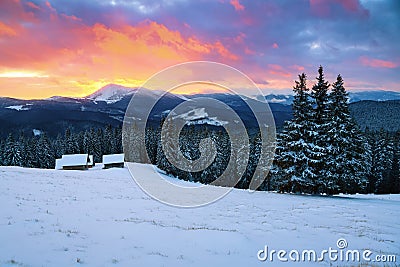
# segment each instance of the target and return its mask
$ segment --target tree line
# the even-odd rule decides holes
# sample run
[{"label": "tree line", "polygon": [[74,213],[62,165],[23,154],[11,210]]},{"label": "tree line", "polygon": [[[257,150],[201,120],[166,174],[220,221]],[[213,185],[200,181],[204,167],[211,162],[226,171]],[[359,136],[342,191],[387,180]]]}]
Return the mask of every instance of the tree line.
[{"label": "tree line", "polygon": [[0,140],[0,165],[7,166],[17,166],[33,168],[44,168],[51,169],[55,167],[55,159],[60,158],[64,154],[74,154],[85,153],[93,155],[95,162],[101,162],[103,154],[107,154],[122,153],[122,139],[121,141],[122,132],[121,128],[114,128],[109,125],[104,129],[98,128],[96,129],[92,128],[86,131],[74,132],[71,128],[67,128],[64,135],[59,134],[56,138],[49,138],[45,133],[35,136],[27,136],[22,133],[16,136],[11,132],[6,139]]}]

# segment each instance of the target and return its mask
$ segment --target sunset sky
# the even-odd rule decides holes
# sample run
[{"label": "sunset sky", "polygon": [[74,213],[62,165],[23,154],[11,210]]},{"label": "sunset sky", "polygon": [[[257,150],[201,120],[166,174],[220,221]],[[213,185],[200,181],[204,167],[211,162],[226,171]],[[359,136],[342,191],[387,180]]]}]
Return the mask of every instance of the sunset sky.
[{"label": "sunset sky", "polygon": [[43,98],[55,95],[70,96],[85,96],[107,84],[112,83],[128,86],[139,86],[152,75],[166,67],[179,63],[196,60],[208,60],[228,64],[247,74],[265,92],[289,92],[297,75],[304,71],[312,81],[316,75],[318,66],[323,64],[328,80],[332,82],[338,73],[342,74],[348,90],[387,90],[400,91],[400,1],[366,0],[283,0],[277,1],[255,0],[222,0],[198,1],[180,0],[142,1],[126,0],[74,1],[69,0],[45,1],[2,0],[0,4],[0,96],[23,98]]}]

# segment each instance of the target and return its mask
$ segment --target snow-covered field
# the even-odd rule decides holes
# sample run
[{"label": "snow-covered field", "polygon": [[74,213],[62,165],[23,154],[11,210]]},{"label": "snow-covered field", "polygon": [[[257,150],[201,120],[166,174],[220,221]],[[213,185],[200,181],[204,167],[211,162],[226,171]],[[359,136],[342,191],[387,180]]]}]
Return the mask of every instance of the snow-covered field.
[{"label": "snow-covered field", "polygon": [[[396,195],[377,196],[327,197],[284,195],[274,193],[234,190],[224,198],[212,204],[199,208],[188,209],[171,207],[154,200],[141,191],[130,176],[127,168],[103,170],[98,168],[86,171],[70,171],[27,169],[16,167],[0,167],[0,266],[214,266],[308,266],[312,265],[329,266],[398,266],[400,262],[400,197]],[[340,238],[346,239],[349,249],[368,249],[372,251],[371,259],[378,254],[397,255],[397,263],[364,263],[336,261],[331,263],[327,257],[321,263],[299,262],[282,263],[277,260],[261,262],[257,258],[257,253],[267,245],[269,249],[299,250],[312,249],[318,252],[331,247],[337,250],[336,241]],[[149,165],[137,165],[137,168],[149,168]]]}]

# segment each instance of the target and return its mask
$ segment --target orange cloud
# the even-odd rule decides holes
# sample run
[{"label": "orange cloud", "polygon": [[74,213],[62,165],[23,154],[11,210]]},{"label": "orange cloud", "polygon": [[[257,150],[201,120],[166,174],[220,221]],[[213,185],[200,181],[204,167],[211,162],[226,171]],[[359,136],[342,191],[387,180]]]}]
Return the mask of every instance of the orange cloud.
[{"label": "orange cloud", "polygon": [[361,56],[360,58],[360,62],[365,66],[376,68],[394,68],[398,67],[398,63],[391,61],[382,60],[378,59],[370,58],[366,56]]},{"label": "orange cloud", "polygon": [[4,35],[9,36],[13,36],[17,35],[16,31],[14,29],[9,26],[5,24],[0,21],[0,36]]},{"label": "orange cloud", "polygon": [[22,3],[15,2],[7,7],[13,15],[9,20],[12,24],[6,24],[0,20],[0,39],[2,43],[0,50],[2,57],[0,68],[0,96],[6,96],[28,98],[35,98],[48,97],[53,95],[76,96],[84,96],[109,83],[116,83],[128,86],[139,86],[150,76],[161,69],[181,62],[211,58],[224,62],[238,61],[239,57],[232,52],[221,41],[207,42],[196,36],[184,36],[178,31],[171,30],[164,25],[148,20],[135,25],[120,23],[112,27],[103,24],[85,25],[80,19],[72,15],[60,14],[47,2],[35,8],[28,3],[27,5],[39,12],[39,16],[24,8]]}]

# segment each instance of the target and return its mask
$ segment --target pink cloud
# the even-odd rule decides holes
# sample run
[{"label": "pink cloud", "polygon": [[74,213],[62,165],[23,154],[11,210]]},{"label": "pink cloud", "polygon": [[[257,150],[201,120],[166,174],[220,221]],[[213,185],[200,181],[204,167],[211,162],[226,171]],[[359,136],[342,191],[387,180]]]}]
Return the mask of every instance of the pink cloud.
[{"label": "pink cloud", "polygon": [[27,2],[26,5],[33,9],[40,10],[40,7],[32,2]]},{"label": "pink cloud", "polygon": [[235,9],[237,11],[242,11],[244,10],[244,6],[241,4],[240,4],[239,0],[231,0],[230,3]]},{"label": "pink cloud", "polygon": [[306,69],[302,66],[297,65],[293,65],[291,66],[290,67],[290,68],[295,70],[298,71],[303,71]]},{"label": "pink cloud", "polygon": [[12,36],[16,36],[17,34],[15,30],[11,27],[5,24],[0,21],[0,37],[1,35]]},{"label": "pink cloud", "polygon": [[257,53],[255,51],[250,49],[251,48],[245,47],[245,50],[244,51],[246,55],[254,55]]},{"label": "pink cloud", "polygon": [[279,46],[277,43],[273,43],[272,48],[276,49],[280,47]]},{"label": "pink cloud", "polygon": [[236,43],[241,44],[243,43],[245,38],[246,38],[246,35],[244,33],[240,32],[237,36],[233,38],[233,41]]},{"label": "pink cloud", "polygon": [[291,77],[292,75],[291,73],[285,70],[282,66],[275,64],[268,64],[268,72],[271,74],[284,77]]},{"label": "pink cloud", "polygon": [[391,61],[383,60],[372,58],[370,58],[366,56],[361,56],[360,59],[361,64],[365,66],[376,68],[396,68],[398,65],[398,63]]},{"label": "pink cloud", "polygon": [[309,0],[310,7],[313,14],[319,17],[328,17],[332,16],[334,11],[335,7],[339,6],[340,7],[344,10],[350,13],[357,14],[363,16],[368,16],[368,10],[365,9],[358,0]]}]

